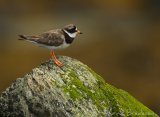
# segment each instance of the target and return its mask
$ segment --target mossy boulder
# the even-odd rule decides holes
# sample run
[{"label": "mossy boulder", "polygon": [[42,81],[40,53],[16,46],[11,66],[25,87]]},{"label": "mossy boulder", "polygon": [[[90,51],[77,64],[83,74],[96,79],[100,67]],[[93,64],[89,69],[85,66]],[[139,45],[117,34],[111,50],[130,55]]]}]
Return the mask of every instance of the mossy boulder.
[{"label": "mossy boulder", "polygon": [[102,77],[98,75],[87,66],[77,60],[70,58],[71,57],[60,56],[59,60],[63,62],[64,66],[60,68],[53,64],[52,60],[47,61],[36,68],[32,70],[32,72],[27,74],[23,77],[18,79],[8,88],[1,94],[0,99],[0,117],[113,117],[140,116],[144,117],[145,116],[157,117],[157,115],[152,111],[139,102],[128,93],[120,89],[118,89],[106,83],[105,82]]}]

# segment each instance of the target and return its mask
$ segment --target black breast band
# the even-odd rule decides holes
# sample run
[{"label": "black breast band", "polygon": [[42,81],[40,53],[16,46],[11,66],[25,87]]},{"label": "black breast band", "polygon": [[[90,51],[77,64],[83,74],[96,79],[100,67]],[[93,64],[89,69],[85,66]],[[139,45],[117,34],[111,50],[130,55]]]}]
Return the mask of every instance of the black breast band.
[{"label": "black breast band", "polygon": [[71,44],[73,42],[74,38],[70,37],[63,29],[62,31],[64,32],[65,40],[67,44]]}]

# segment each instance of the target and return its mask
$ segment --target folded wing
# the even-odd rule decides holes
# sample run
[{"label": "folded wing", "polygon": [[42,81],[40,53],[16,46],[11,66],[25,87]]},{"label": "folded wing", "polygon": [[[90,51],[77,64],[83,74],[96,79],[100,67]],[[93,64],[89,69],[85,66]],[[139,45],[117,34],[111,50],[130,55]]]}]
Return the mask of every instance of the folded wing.
[{"label": "folded wing", "polygon": [[49,46],[58,46],[62,44],[63,44],[64,40],[64,38],[62,32],[58,31],[50,31],[46,32],[42,34],[37,36],[33,36],[19,35],[20,39],[18,40],[26,40],[38,43],[39,44],[43,44]]}]

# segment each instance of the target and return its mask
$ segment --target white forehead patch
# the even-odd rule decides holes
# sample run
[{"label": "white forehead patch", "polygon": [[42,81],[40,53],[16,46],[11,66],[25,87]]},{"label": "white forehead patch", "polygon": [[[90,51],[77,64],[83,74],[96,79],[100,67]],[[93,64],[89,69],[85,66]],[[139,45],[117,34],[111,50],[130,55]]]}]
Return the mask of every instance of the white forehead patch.
[{"label": "white forehead patch", "polygon": [[70,36],[68,37],[75,38],[77,34],[77,32],[73,33],[70,33],[65,30],[64,31]]}]

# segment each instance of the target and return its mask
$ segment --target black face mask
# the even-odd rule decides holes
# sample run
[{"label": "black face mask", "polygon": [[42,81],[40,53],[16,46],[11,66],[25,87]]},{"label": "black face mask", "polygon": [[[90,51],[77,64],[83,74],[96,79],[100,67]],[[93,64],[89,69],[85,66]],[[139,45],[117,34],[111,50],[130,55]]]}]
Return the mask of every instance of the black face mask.
[{"label": "black face mask", "polygon": [[76,31],[76,27],[75,26],[71,28],[67,28],[66,30],[70,33],[75,33]]}]

